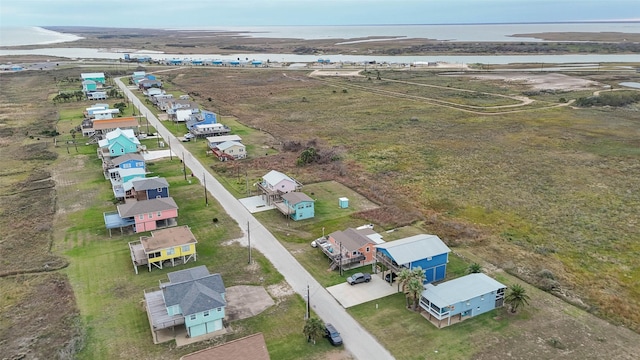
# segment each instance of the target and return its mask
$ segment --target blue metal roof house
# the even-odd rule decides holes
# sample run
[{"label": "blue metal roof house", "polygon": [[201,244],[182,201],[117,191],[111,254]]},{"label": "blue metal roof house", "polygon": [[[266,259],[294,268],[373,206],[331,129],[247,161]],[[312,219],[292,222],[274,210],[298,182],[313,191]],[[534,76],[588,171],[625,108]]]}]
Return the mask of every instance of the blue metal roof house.
[{"label": "blue metal roof house", "polygon": [[217,124],[217,116],[215,112],[205,110],[201,110],[199,115],[196,116],[191,119],[187,120],[186,125],[189,131],[193,129],[198,125]]},{"label": "blue metal roof house", "polygon": [[425,285],[425,289],[421,294],[419,305],[427,314],[426,318],[439,328],[459,322],[503,306],[505,293],[507,286],[482,273],[474,273],[436,285],[430,284]]},{"label": "blue metal roof house", "polygon": [[400,272],[403,268],[412,269],[416,267],[421,267],[425,272],[425,283],[429,283],[439,281],[444,279],[446,275],[446,268],[448,261],[448,253],[451,251],[437,235],[421,234],[394,241],[387,242],[383,244],[376,245],[376,262],[381,263],[392,271],[396,273]]}]

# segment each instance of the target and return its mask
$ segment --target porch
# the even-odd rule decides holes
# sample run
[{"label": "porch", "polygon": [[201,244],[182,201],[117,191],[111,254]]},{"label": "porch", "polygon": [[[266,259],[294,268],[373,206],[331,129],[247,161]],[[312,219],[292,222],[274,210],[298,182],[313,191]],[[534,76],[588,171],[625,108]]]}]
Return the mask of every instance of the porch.
[{"label": "porch", "polygon": [[347,270],[365,265],[364,262],[366,258],[363,254],[359,254],[354,255],[350,252],[340,251],[346,249],[336,249],[334,245],[328,241],[317,245],[322,251],[331,261],[330,270],[334,270],[339,269]]}]

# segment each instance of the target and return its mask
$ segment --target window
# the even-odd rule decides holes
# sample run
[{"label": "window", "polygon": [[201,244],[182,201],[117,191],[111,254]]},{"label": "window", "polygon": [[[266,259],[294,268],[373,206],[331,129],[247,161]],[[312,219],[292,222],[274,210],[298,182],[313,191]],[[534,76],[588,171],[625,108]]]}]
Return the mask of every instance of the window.
[{"label": "window", "polygon": [[432,259],[432,257],[427,257],[427,261],[431,261]]},{"label": "window", "polygon": [[480,300],[483,301],[484,301],[484,296],[485,295],[481,296]]},{"label": "window", "polygon": [[370,252],[370,247],[366,247],[366,251],[367,253]]},{"label": "window", "polygon": [[175,253],[175,248],[170,248],[166,250],[166,254],[169,255],[174,255]]},{"label": "window", "polygon": [[121,148],[120,151],[122,153],[124,153],[124,148]]},{"label": "window", "polygon": [[154,258],[159,257],[161,256],[161,252],[156,252],[148,254],[149,258]]},{"label": "window", "polygon": [[162,192],[162,188],[157,188],[157,192]]},{"label": "window", "polygon": [[219,306],[216,310],[218,311],[216,312],[221,312],[222,310],[221,306],[220,308]]},{"label": "window", "polygon": [[152,219],[153,217],[153,213],[149,213],[148,216],[149,219]]},{"label": "window", "polygon": [[194,314],[192,315],[190,315],[190,320],[196,320],[196,315]]},{"label": "window", "polygon": [[204,317],[208,317],[210,313],[209,311],[204,311],[203,314]]},{"label": "window", "polygon": [[[158,199],[163,197],[160,195],[156,195],[157,200]],[[158,212],[158,216],[160,216],[160,212]]]},{"label": "window", "polygon": [[143,220],[144,218],[144,214],[140,214],[139,217],[140,220]]},{"label": "window", "polygon": [[182,252],[189,252],[191,250],[191,246],[189,245],[183,245],[181,249]]},{"label": "window", "polygon": [[131,168],[131,164],[126,163],[122,165],[122,168],[126,169]]},{"label": "window", "polygon": [[160,212],[162,211],[159,211],[155,214],[159,217],[160,217],[162,213]]}]

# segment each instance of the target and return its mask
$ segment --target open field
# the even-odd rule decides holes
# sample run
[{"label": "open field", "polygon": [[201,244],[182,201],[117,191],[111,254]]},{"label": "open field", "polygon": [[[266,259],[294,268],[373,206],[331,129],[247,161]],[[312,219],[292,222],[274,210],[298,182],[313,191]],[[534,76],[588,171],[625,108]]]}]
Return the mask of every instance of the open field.
[{"label": "open field", "polygon": [[[380,204],[382,211],[370,213],[367,220],[387,228],[422,220],[427,232],[437,233],[452,246],[468,247],[485,259],[594,313],[638,330],[640,307],[636,258],[639,234],[635,216],[639,212],[638,185],[639,157],[637,147],[639,114],[637,107],[594,109],[578,109],[567,106],[496,115],[471,114],[424,101],[388,97],[372,91],[387,79],[411,80],[416,83],[445,84],[452,81],[464,90],[520,95],[533,89],[528,84],[440,77],[431,73],[381,72],[381,80],[352,78],[332,78],[331,84],[306,77],[304,72],[186,69],[171,75],[171,81],[185,91],[198,93],[202,99],[212,98],[212,107],[222,114],[235,116],[240,123],[269,132],[280,141],[314,142],[319,149],[341,148],[344,152],[338,161],[299,168],[295,166],[296,154],[283,151],[272,159],[271,166],[285,172],[292,172],[304,183],[326,180],[337,180]],[[558,103],[561,96],[567,101],[585,96],[585,92],[557,91],[553,94],[533,95],[535,103]],[[593,74],[582,77],[605,84],[617,75]],[[421,96],[436,98],[441,94],[437,87],[421,87]],[[543,270],[551,271],[553,279],[542,279]],[[350,87],[356,81],[362,81],[362,90]],[[263,157],[259,167],[270,165]],[[626,74],[633,81],[638,75]]]}]

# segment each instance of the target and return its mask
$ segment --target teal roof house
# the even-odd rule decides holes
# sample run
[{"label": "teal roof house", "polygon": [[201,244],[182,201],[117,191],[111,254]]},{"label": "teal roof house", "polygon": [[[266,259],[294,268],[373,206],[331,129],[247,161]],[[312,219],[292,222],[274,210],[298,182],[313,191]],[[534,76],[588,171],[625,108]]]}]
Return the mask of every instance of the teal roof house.
[{"label": "teal roof house", "polygon": [[99,157],[103,159],[112,158],[131,153],[137,153],[141,144],[132,129],[123,130],[119,128],[106,134],[104,139],[100,140],[98,143],[99,147],[98,152]]}]

